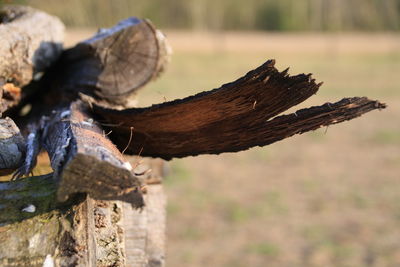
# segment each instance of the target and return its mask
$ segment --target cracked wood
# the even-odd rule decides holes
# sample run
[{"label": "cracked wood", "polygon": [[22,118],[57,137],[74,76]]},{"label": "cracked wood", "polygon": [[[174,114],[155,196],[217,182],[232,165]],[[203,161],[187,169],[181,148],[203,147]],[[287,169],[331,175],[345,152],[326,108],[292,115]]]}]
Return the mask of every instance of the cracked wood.
[{"label": "cracked wood", "polygon": [[73,94],[83,94],[92,101],[106,105],[131,105],[135,92],[157,76],[164,68],[168,60],[169,47],[163,34],[154,28],[149,21],[132,17],[122,21],[110,29],[100,29],[98,33],[90,39],[80,42],[74,47],[65,51],[57,65],[51,73],[50,78],[56,91],[69,92]]},{"label": "cracked wood", "polygon": [[108,128],[112,130],[109,138],[122,150],[129,144],[126,150],[127,154],[140,154],[144,156],[160,157],[167,160],[177,157],[195,156],[201,154],[215,154],[240,151],[256,146],[264,146],[288,137],[294,134],[316,129],[318,127],[336,123],[354,118],[374,109],[382,109],[386,105],[363,98],[350,98],[331,105],[325,105],[302,110],[290,115],[279,117],[274,117],[302,102],[317,92],[321,84],[317,84],[311,76],[303,74],[292,76],[288,75],[287,70],[280,72],[274,67],[275,62],[271,60],[256,69],[248,73],[243,77],[231,83],[226,84],[219,88],[182,99],[164,103],[146,108],[136,108],[119,110],[95,107],[95,112],[105,124],[112,123],[116,125]]},{"label": "cracked wood", "polygon": [[78,101],[67,106],[55,110],[43,129],[44,148],[48,151],[52,166],[55,172],[55,178],[60,179],[57,196],[59,201],[64,201],[68,199],[70,195],[77,193],[88,193],[92,198],[106,200],[124,200],[136,207],[141,207],[143,202],[140,190],[140,182],[133,174],[131,165],[125,160],[123,156],[107,137],[99,124],[90,116],[86,106],[82,102]]}]

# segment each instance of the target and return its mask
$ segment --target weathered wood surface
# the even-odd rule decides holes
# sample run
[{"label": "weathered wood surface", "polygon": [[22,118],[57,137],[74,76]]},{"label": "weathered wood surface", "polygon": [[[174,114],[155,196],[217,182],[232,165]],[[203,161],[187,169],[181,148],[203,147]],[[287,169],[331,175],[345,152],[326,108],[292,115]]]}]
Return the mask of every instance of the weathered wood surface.
[{"label": "weathered wood surface", "polygon": [[58,58],[62,51],[62,45],[64,34],[64,26],[59,19],[42,12],[29,7],[21,6],[6,6],[0,9],[0,35],[2,39],[0,46],[0,80],[1,90],[0,113],[17,103],[22,94],[21,87],[27,84],[34,78],[49,67]]},{"label": "weathered wood surface", "polygon": [[[61,55],[64,31],[64,27],[60,20],[45,13],[25,6],[5,6],[0,9],[0,35],[2,39],[0,43],[0,116],[3,116],[3,112],[20,103],[21,99],[29,94],[21,89],[37,76],[47,69]],[[17,127],[11,118],[0,119],[0,175],[9,174],[22,164],[25,151],[24,141]]]},{"label": "weathered wood surface", "polygon": [[132,167],[107,137],[101,127],[89,114],[88,107],[83,103],[78,101],[66,106],[56,109],[43,125],[42,134],[43,146],[49,154],[52,167],[55,173],[55,177],[59,179],[58,198],[59,201],[65,201],[72,195],[76,193],[87,193],[92,197],[96,199],[107,200],[124,200],[136,207],[141,207],[143,203],[140,190],[141,182],[133,175]]},{"label": "weathered wood surface", "polygon": [[9,118],[0,118],[0,175],[6,175],[11,173],[22,164],[23,159],[25,155],[25,142],[18,128],[13,121]]},{"label": "weathered wood surface", "polygon": [[[149,21],[130,18],[109,29],[100,31],[93,37],[64,52],[59,60],[44,77],[42,81],[43,87],[50,87],[49,93],[34,103],[35,117],[39,117],[37,113],[44,115],[31,131],[32,141],[27,147],[27,156],[23,164],[16,173],[16,177],[27,175],[35,164],[35,159],[42,146],[49,152],[52,167],[56,176],[61,178],[58,196],[60,200],[66,200],[68,196],[77,192],[88,192],[93,198],[106,199],[124,199],[137,206],[141,206],[140,184],[130,171],[131,166],[125,164],[122,155],[108,139],[98,123],[89,115],[89,111],[83,111],[83,104],[68,105],[69,102],[81,97],[90,104],[94,100],[98,105],[107,102],[107,106],[127,105],[134,93],[141,87],[159,74],[165,66],[168,56],[168,45],[163,35],[152,26]],[[86,166],[93,166],[89,170]]]},{"label": "weathered wood surface", "polygon": [[[123,149],[129,144],[126,150],[127,154],[140,154],[144,156],[160,157],[168,160],[174,157],[180,157],[193,156],[201,154],[215,154],[240,151],[256,146],[264,146],[296,134],[354,118],[372,110],[385,108],[384,104],[364,98],[349,98],[334,104],[326,104],[322,106],[302,110],[286,116],[276,117],[275,116],[302,102],[316,93],[320,85],[315,83],[311,76],[303,74],[292,76],[287,75],[287,70],[280,72],[274,67],[274,61],[270,60],[258,68],[248,73],[243,77],[231,83],[226,84],[219,88],[182,99],[164,103],[146,108],[136,108],[119,110],[95,107],[95,113],[100,115],[101,121],[107,124],[118,122],[116,126],[107,127],[112,131],[109,136],[119,149]],[[127,141],[133,139],[132,143]]]},{"label": "weathered wood surface", "polygon": [[[148,155],[167,159],[209,153],[215,154],[243,150],[253,146],[266,145],[293,135],[353,118],[371,110],[385,108],[384,104],[364,98],[349,98],[335,103],[304,109],[288,115],[278,115],[303,101],[317,92],[319,85],[308,75],[288,76],[287,71],[279,72],[270,61],[236,81],[214,90],[183,99],[145,108],[118,110],[132,105],[132,98],[136,92],[161,72],[167,61],[168,47],[163,36],[148,21],[130,18],[110,29],[102,30],[95,36],[64,52],[58,62],[44,76],[41,83],[47,94],[32,101],[33,118],[41,118],[30,125],[24,161],[15,176],[28,174],[35,163],[37,155],[42,147],[47,150],[54,173],[43,177],[34,177],[0,184],[0,241],[13,249],[0,247],[0,266],[42,266],[44,262],[53,262],[59,266],[163,266],[165,255],[165,198],[162,188],[158,167],[151,172],[136,158],[129,163],[123,153]],[[19,74],[6,75],[0,81],[0,113],[21,97],[20,87],[43,69],[36,66],[35,54],[29,67]],[[16,14],[7,25],[28,17]],[[52,38],[50,48],[54,56],[58,47]]]},{"label": "weathered wood surface", "polygon": [[[0,182],[0,225],[21,221],[36,215],[44,213],[56,208],[56,193],[57,185],[56,181],[52,179],[52,175],[31,177],[30,179],[22,179],[17,181],[7,182]],[[34,205],[30,208],[35,211],[33,212],[22,211],[29,206]]]},{"label": "weathered wood surface", "polygon": [[[2,224],[0,226],[0,241],[3,246],[0,246],[0,266],[44,266],[45,261],[49,264],[54,264],[49,266],[95,266],[96,258],[95,251],[91,248],[95,247],[95,242],[93,233],[95,232],[93,206],[90,206],[91,202],[82,197],[80,201],[75,200],[75,205],[71,205],[54,209],[54,206],[59,205],[56,201],[56,188],[53,183],[51,175],[44,177],[36,177],[35,183],[29,182],[32,187],[39,191],[33,193],[31,189],[27,188],[25,194],[32,193],[16,201],[19,205],[15,209],[15,213],[19,212],[25,219],[18,222]],[[13,187],[14,184],[21,184],[23,180],[9,182],[8,186]],[[6,194],[6,196],[22,194],[23,192],[16,191],[10,194]],[[0,183],[1,188],[6,183]]]},{"label": "weathered wood surface", "polygon": [[[108,29],[101,29],[94,37],[79,43],[74,47],[65,51],[50,78],[56,82],[52,85],[58,91],[66,91],[75,94],[85,94],[92,101],[106,105],[113,105],[132,106],[133,97],[137,91],[154,78],[163,70],[168,60],[169,47],[163,34],[154,28],[149,21],[131,17]],[[55,79],[53,75],[59,75]]]},{"label": "weathered wood surface", "polygon": [[[39,195],[44,194],[46,202],[25,191],[22,203],[33,201],[36,211],[31,213],[22,212],[22,217],[18,217],[18,225],[8,223],[0,231],[6,233],[0,237],[17,247],[22,245],[19,241],[38,246],[31,239],[37,238],[46,243],[42,251],[23,248],[26,258],[16,251],[9,253],[0,254],[0,259],[5,265],[15,263],[20,266],[28,266],[27,262],[40,267],[45,259],[52,261],[61,266],[151,266],[163,266],[164,261],[165,223],[165,199],[159,183],[160,178],[141,171],[142,163],[137,162],[132,166],[108,139],[107,134],[92,116],[89,106],[79,101],[68,103],[85,93],[90,97],[89,101],[95,101],[90,87],[80,84],[72,98],[66,81],[73,81],[73,71],[64,73],[65,80],[58,80],[56,76],[50,75],[61,65],[57,65],[45,77],[44,84],[51,84],[53,92],[34,103],[35,118],[42,118],[30,124],[25,161],[17,171],[16,176],[27,175],[35,164],[36,157],[42,147],[48,151],[54,174],[44,179],[42,183],[37,183]],[[159,49],[156,55],[148,62],[139,62],[149,77],[123,96],[111,96],[108,105],[119,97],[124,100],[145,83],[159,74],[165,65],[166,46],[160,33],[154,31],[155,36],[143,36],[143,31],[150,35],[150,24],[145,21],[140,21],[134,40],[128,38],[128,31],[126,41],[135,41],[139,47],[147,42],[149,49]],[[117,31],[99,34],[93,47],[100,44],[104,46],[110,39],[123,34]],[[9,238],[14,226],[22,229],[34,223],[37,234],[33,237],[33,232],[15,232],[19,240]],[[133,225],[137,220],[142,220],[146,226],[145,232],[132,233]],[[151,181],[145,195],[147,205],[143,208],[142,184]],[[130,237],[144,233],[144,242],[141,247]],[[113,65],[122,67],[125,72],[129,68],[134,69],[138,65],[126,66],[114,58]],[[57,205],[68,199],[75,205],[65,207],[61,212]],[[84,55],[83,65],[97,57],[96,53]],[[75,196],[80,192],[88,193],[90,197],[78,202]],[[21,216],[21,205],[14,205],[15,214]],[[141,72],[132,72],[132,79],[140,79]],[[3,184],[7,186],[26,181],[23,179]],[[16,190],[2,192],[7,198]],[[157,44],[149,43],[149,38],[155,38]],[[58,237],[51,233],[59,231],[62,235]],[[82,80],[76,80],[77,84],[88,76],[82,75]],[[39,182],[34,178],[30,177],[26,180]],[[50,198],[53,205],[45,205]],[[77,61],[71,60],[69,64],[73,66]],[[143,254],[139,257],[137,249],[141,250]],[[89,64],[83,69],[90,71]],[[128,105],[122,100],[118,104]],[[139,264],[141,258],[145,260],[143,264]],[[113,200],[123,200],[125,204]],[[135,173],[134,166],[138,168]],[[5,220],[11,217],[5,216]],[[47,218],[53,218],[47,222]]]},{"label": "weathered wood surface", "polygon": [[137,157],[131,157],[130,161],[133,166],[137,166],[134,171],[142,173],[141,178],[146,187],[144,191],[144,196],[145,206],[140,210],[134,209],[127,203],[123,203],[123,222],[126,262],[127,266],[142,266],[161,267],[165,265],[166,228],[166,199],[161,182],[166,173],[164,161],[157,159],[140,159],[140,165]]},{"label": "weathered wood surface", "polygon": [[53,262],[58,266],[163,266],[165,258],[165,197],[160,183],[163,175],[163,162],[159,160],[139,159],[135,157],[130,162],[137,166],[137,171],[144,172],[141,176],[143,183],[148,184],[144,194],[146,206],[141,209],[135,209],[127,202],[94,200],[83,195],[79,195],[67,203],[62,203],[57,200],[57,182],[52,174],[7,182],[0,182],[0,242],[8,246],[0,246],[0,266],[43,266],[43,261]]},{"label": "weathered wood surface", "polygon": [[94,266],[88,264],[90,260],[89,255],[92,251],[87,251],[88,243],[86,232],[88,228],[88,218],[93,218],[92,213],[88,213],[87,203],[84,196],[74,199],[75,205],[71,206],[72,202],[62,203],[56,201],[56,195],[57,183],[53,178],[52,174],[8,182],[0,182],[0,244],[0,266],[42,266],[45,260],[57,263],[57,266],[76,266],[75,263],[82,262],[81,266]]}]

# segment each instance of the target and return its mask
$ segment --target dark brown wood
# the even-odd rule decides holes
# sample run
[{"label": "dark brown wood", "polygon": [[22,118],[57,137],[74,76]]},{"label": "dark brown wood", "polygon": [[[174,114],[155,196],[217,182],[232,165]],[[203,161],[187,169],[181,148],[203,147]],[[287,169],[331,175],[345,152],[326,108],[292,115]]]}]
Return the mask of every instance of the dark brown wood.
[{"label": "dark brown wood", "polygon": [[[174,157],[194,156],[201,154],[218,154],[224,152],[234,152],[244,150],[254,146],[264,146],[295,134],[314,129],[319,126],[332,124],[353,118],[371,110],[386,107],[378,102],[355,98],[344,100],[339,103],[306,110],[302,110],[287,117],[273,118],[278,114],[300,103],[317,92],[320,85],[315,83],[311,76],[302,74],[294,76],[288,76],[287,71],[279,72],[274,66],[274,61],[271,60],[234,82],[224,85],[220,88],[193,96],[145,108],[137,108],[122,110],[114,110],[95,107],[95,111],[101,118],[104,123],[112,123],[116,125],[108,128],[112,130],[110,137],[120,150],[126,148],[126,153],[170,159]],[[312,120],[312,126],[308,124]]]},{"label": "dark brown wood", "polygon": [[20,88],[28,83],[34,78],[39,77],[40,73],[47,69],[61,54],[64,30],[64,26],[58,18],[49,15],[45,13],[26,6],[5,6],[0,9],[0,35],[2,39],[0,43],[0,84],[2,93],[0,93],[0,114],[18,102],[23,93]]},{"label": "dark brown wood", "polygon": [[164,68],[168,59],[168,45],[162,33],[155,29],[149,21],[132,17],[123,21],[109,29],[101,29],[94,37],[79,43],[74,47],[65,51],[54,71],[58,78],[50,77],[56,83],[52,85],[59,91],[68,91],[74,94],[83,94],[92,101],[106,105],[116,105],[129,106],[135,92],[157,76]]}]

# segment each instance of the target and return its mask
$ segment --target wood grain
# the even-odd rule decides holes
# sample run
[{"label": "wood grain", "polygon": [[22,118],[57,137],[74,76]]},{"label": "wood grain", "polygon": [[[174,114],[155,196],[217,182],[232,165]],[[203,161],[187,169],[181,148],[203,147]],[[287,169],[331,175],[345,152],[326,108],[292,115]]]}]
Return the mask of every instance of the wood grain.
[{"label": "wood grain", "polygon": [[128,105],[137,90],[159,75],[164,68],[168,60],[168,45],[165,38],[160,31],[156,30],[149,21],[131,17],[108,29],[102,29],[90,39],[80,42],[74,47],[65,51],[57,65],[49,77],[54,81],[53,86],[58,91],[69,92],[75,95],[79,93],[91,98],[91,101],[108,105]]},{"label": "wood grain", "polygon": [[201,154],[215,154],[240,151],[256,146],[264,146],[298,133],[314,129],[318,126],[333,124],[354,118],[371,110],[385,108],[384,104],[364,98],[350,98],[334,104],[328,104],[318,107],[302,110],[290,115],[282,117],[275,117],[284,111],[302,102],[317,92],[319,85],[308,75],[303,74],[292,76],[287,75],[287,70],[279,72],[274,66],[275,61],[271,60],[235,81],[224,85],[219,88],[182,99],[164,103],[146,108],[137,108],[122,110],[117,110],[95,107],[95,111],[100,117],[100,121],[106,124],[113,125],[108,128],[112,131],[110,137],[120,150],[126,148],[126,154],[140,154],[144,156],[160,157],[167,160],[177,157],[195,156]]}]

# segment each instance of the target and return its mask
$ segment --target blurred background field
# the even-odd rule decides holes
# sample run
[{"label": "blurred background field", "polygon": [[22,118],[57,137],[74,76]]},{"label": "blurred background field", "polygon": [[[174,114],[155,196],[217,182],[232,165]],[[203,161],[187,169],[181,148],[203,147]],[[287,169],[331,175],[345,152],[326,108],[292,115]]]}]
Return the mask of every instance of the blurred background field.
[{"label": "blurred background field", "polygon": [[263,148],[256,148],[245,152],[215,156],[204,156],[173,161],[171,174],[166,181],[166,188],[169,199],[168,214],[168,262],[170,266],[394,266],[400,265],[400,109],[399,74],[400,68],[400,37],[393,35],[228,33],[223,35],[166,32],[175,50],[170,67],[163,77],[144,91],[140,103],[148,104],[161,102],[219,86],[236,78],[270,58],[275,58],[280,69],[291,67],[291,73],[312,72],[317,79],[325,83],[318,94],[305,102],[302,106],[315,105],[349,96],[366,96],[386,102],[390,108],[381,112],[374,112],[356,120],[300,136]]},{"label": "blurred background field", "polygon": [[64,2],[57,0],[24,0],[8,1],[4,2],[22,3],[39,7],[44,10],[59,16],[69,26],[111,26],[124,17],[135,15],[149,18],[162,28],[206,30],[246,30],[299,31],[341,31],[345,30],[356,31],[362,30],[375,31],[400,30],[399,19],[399,0],[265,0],[190,0],[104,0],[69,0]]},{"label": "blurred background field", "polygon": [[164,182],[168,197],[168,266],[396,266],[400,266],[400,36],[398,32],[400,24],[400,0],[351,0],[211,1],[139,1],[120,0],[110,1],[71,0],[64,3],[53,0],[32,0],[28,1],[13,1],[33,5],[61,17],[70,28],[67,34],[67,46],[93,34],[97,27],[110,26],[122,18],[133,15],[151,18],[159,28],[164,29],[174,51],[169,67],[163,76],[140,93],[139,105],[143,106],[166,101],[218,87],[237,78],[271,58],[276,58],[278,69],[282,70],[290,66],[290,74],[313,73],[314,78],[325,83],[317,94],[297,108],[316,105],[350,96],[366,96],[387,103],[389,108],[381,112],[375,111],[355,120],[291,138],[263,148],[255,148],[241,153],[194,157],[172,161],[170,174]]}]

